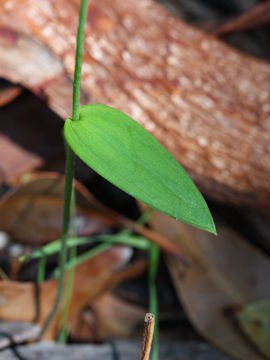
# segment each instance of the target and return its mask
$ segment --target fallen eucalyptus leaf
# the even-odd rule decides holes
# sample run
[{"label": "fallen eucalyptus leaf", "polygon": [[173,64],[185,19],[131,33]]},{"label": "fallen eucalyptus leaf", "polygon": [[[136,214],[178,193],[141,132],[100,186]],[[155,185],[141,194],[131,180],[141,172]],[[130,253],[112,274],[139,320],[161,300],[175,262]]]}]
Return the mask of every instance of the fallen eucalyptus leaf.
[{"label": "fallen eucalyptus leaf", "polygon": [[270,262],[268,258],[220,221],[217,225],[218,237],[192,228],[174,220],[156,211],[152,217],[150,222],[154,229],[173,242],[177,242],[181,248],[186,261],[173,256],[168,256],[168,266],[179,298],[190,320],[202,336],[227,353],[238,359],[245,360],[249,359],[256,360],[262,360],[263,358],[252,345],[248,343],[230,317],[225,315],[231,310],[240,307],[253,300],[270,297],[270,283],[264,280],[270,278]]}]

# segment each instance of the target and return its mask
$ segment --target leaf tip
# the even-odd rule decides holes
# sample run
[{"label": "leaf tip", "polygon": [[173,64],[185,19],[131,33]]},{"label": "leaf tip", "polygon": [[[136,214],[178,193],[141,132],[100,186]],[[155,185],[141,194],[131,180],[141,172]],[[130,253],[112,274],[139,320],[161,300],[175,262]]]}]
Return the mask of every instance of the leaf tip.
[{"label": "leaf tip", "polygon": [[217,232],[215,224],[211,214],[210,212],[210,221],[206,229],[205,230],[211,233],[216,236],[218,235]]},{"label": "leaf tip", "polygon": [[217,236],[217,232],[215,224],[211,213],[207,205],[207,222],[205,222],[204,226],[201,227],[201,229],[210,233],[216,236]]}]

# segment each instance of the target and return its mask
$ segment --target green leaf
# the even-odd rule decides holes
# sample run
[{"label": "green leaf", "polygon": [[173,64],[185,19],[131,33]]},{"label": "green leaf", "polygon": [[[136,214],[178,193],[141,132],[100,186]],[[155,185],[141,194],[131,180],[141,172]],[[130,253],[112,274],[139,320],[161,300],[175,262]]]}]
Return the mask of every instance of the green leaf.
[{"label": "green leaf", "polygon": [[236,312],[236,317],[240,326],[243,331],[253,343],[266,357],[270,359],[270,300],[266,299],[248,304]]},{"label": "green leaf", "polygon": [[195,185],[174,157],[149,133],[138,123],[120,111],[104,105],[93,104],[84,106],[80,109],[79,121],[65,120],[64,133],[66,140],[77,156],[100,175],[124,191],[152,207],[186,223],[216,234],[214,223],[206,203]]}]

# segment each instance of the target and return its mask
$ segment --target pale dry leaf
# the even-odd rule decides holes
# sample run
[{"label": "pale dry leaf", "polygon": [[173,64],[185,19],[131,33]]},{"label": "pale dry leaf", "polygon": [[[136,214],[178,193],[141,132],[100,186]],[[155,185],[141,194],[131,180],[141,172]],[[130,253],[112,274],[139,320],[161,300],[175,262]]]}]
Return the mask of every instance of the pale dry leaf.
[{"label": "pale dry leaf", "polygon": [[263,299],[270,296],[270,283],[264,280],[270,277],[270,260],[225,225],[217,222],[218,237],[212,236],[184,225],[159,213],[154,213],[151,223],[155,230],[174,242],[178,242],[181,246],[183,255],[187,258],[186,264],[175,257],[168,256],[168,265],[176,290],[189,318],[200,334],[224,351],[237,358],[243,360],[249,359],[256,360],[263,358],[245,339],[228,314],[231,310],[251,301]]}]

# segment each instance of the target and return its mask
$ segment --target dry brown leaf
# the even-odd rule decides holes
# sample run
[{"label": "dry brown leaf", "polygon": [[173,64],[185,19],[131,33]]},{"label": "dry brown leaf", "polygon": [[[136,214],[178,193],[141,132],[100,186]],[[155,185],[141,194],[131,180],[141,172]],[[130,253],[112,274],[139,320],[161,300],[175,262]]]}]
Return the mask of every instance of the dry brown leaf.
[{"label": "dry brown leaf", "polygon": [[249,302],[266,298],[270,296],[270,283],[264,279],[270,279],[270,261],[262,254],[237,234],[221,223],[217,224],[218,237],[191,228],[166,216],[159,213],[154,213],[152,221],[153,228],[174,242],[179,242],[183,253],[187,257],[188,261],[187,265],[172,256],[168,257],[168,266],[180,299],[191,321],[198,331],[207,339],[224,351],[241,360],[251,359],[256,360],[262,359],[261,355],[247,342],[228,314],[229,310]]},{"label": "dry brown leaf", "polygon": [[[109,291],[92,303],[88,304],[80,313],[79,316],[74,316],[71,321],[71,334],[72,338],[82,341],[102,341],[106,338],[116,336],[126,337],[133,331],[136,326],[141,323],[145,313],[145,309],[137,305],[128,303],[127,301],[122,300],[110,292]],[[110,289],[126,280],[135,278],[141,275],[147,268],[147,262],[143,261],[139,261],[118,272],[110,281]]]},{"label": "dry brown leaf", "polygon": [[[146,268],[141,266],[136,268],[136,271],[131,272],[123,268],[131,257],[132,249],[125,247],[115,246],[110,249],[100,254],[78,266],[75,271],[75,276],[73,292],[68,317],[69,321],[78,316],[81,309],[85,306],[96,302],[99,297],[123,280],[141,273]],[[0,319],[10,321],[23,321],[27,322],[35,320],[36,315],[36,289],[34,283],[22,283],[10,281],[0,281]],[[47,317],[52,307],[56,295],[57,287],[57,280],[50,280],[40,284],[39,297],[39,313],[38,324],[42,325],[44,321]],[[59,324],[59,317],[57,316],[45,334],[45,339],[53,339],[57,332]]]},{"label": "dry brown leaf", "polygon": [[74,318],[72,325],[71,335],[74,339],[78,339],[86,341],[100,341],[112,337],[126,337],[132,334],[136,328],[142,324],[142,321],[146,312],[146,309],[138,305],[130,303],[118,297],[111,293],[106,293],[90,306],[92,308],[87,308],[82,311],[79,317]]},{"label": "dry brown leaf", "polygon": [[44,163],[44,160],[40,156],[29,151],[18,144],[13,140],[7,136],[0,133],[0,148],[3,154],[1,157],[0,172],[0,184],[6,183],[20,175],[35,168],[41,167]]},{"label": "dry brown leaf", "polygon": [[[59,238],[61,233],[64,192],[64,175],[53,173],[41,173],[27,176],[27,180],[14,191],[7,194],[0,200],[0,229],[7,232],[17,241],[39,245]],[[105,207],[101,213],[100,206],[84,186],[76,181],[76,198],[78,206],[77,213],[78,235],[87,235],[99,232],[104,230],[110,226],[114,225],[114,221],[106,215]]]},{"label": "dry brown leaf", "polygon": [[[63,202],[64,196],[64,176],[60,174],[43,172],[39,173],[27,174],[18,182],[15,190],[8,193],[0,199],[0,229],[7,232],[17,241],[31,244],[40,245],[59,238],[61,234]],[[129,229],[143,236],[156,243],[169,252],[175,254],[181,254],[181,249],[178,243],[171,243],[168,239],[153,231],[144,227],[133,221],[115,212],[97,201],[87,189],[80,183],[75,181],[77,208],[77,231],[79,236],[88,235],[102,231],[115,226],[122,228]]]}]

